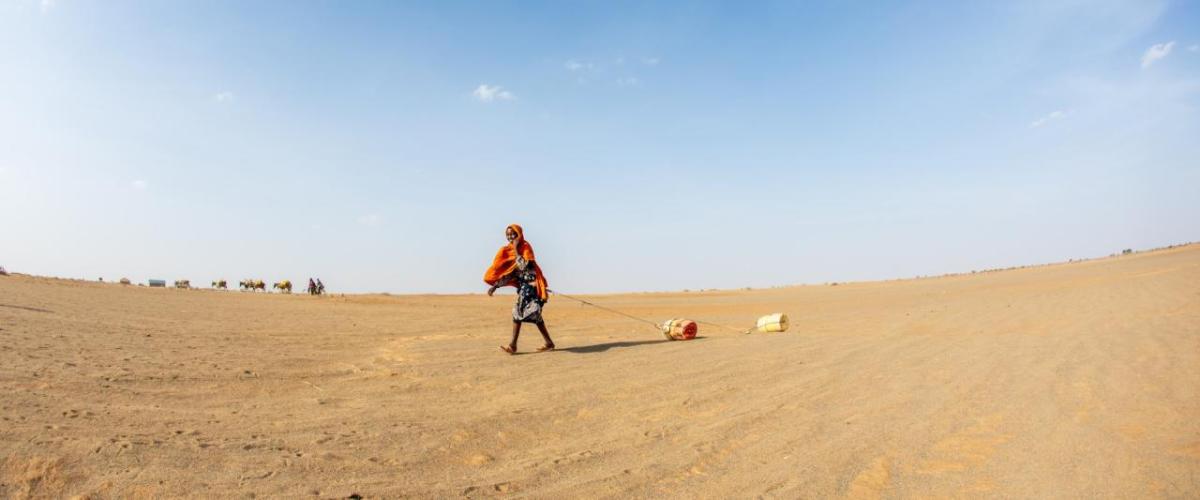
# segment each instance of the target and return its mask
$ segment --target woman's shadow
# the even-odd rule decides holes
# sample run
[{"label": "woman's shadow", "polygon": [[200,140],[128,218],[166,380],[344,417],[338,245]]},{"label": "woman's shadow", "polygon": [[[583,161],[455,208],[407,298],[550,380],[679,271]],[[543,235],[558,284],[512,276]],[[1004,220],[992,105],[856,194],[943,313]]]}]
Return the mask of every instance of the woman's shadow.
[{"label": "woman's shadow", "polygon": [[[576,353],[590,353],[603,352],[614,348],[631,347],[653,344],[672,342],[671,340],[661,339],[654,340],[628,341],[609,342],[582,346],[571,347],[558,349],[558,350]],[[702,337],[697,337],[693,340],[698,340]]]}]

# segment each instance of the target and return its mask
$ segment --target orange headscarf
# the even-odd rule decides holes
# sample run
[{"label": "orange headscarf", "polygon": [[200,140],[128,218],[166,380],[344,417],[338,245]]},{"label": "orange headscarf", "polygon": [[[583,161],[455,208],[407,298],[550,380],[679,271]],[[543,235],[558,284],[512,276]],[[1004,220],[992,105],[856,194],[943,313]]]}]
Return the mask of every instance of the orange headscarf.
[{"label": "orange headscarf", "polygon": [[[517,269],[516,254],[512,244],[506,244],[499,249],[495,256],[491,265],[485,273],[483,278],[484,282],[492,286]],[[515,242],[522,258],[532,265],[536,273],[536,285],[539,298],[544,301],[548,300],[548,285],[544,274],[536,262],[532,246],[523,238],[523,229],[518,224],[512,224],[507,227],[513,230],[517,236]]]}]

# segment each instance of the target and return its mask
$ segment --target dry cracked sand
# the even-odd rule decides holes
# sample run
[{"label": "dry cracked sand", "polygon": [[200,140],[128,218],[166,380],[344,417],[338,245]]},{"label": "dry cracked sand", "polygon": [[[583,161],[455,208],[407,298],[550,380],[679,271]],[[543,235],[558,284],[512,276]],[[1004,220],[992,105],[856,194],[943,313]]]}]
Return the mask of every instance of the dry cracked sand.
[{"label": "dry cracked sand", "polygon": [[[893,498],[920,497],[1018,498],[1195,498],[1200,495],[1200,245],[1106,259],[938,278],[755,290],[590,296],[598,303],[654,320],[682,317],[741,327],[772,311],[789,313],[793,326],[787,333],[743,335],[704,325],[697,341],[669,342],[643,324],[556,297],[547,305],[546,318],[560,350],[507,357],[495,347],[506,340],[512,295],[311,297],[147,288],[23,276],[0,276],[0,497],[162,498],[187,497],[470,497]],[[520,348],[527,353],[540,344],[535,329],[526,328]]]}]

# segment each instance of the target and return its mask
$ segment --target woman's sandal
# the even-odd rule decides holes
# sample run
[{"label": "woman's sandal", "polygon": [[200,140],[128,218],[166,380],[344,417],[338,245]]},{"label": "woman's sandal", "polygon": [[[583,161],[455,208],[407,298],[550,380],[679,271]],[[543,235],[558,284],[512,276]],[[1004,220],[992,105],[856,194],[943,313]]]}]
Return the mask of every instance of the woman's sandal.
[{"label": "woman's sandal", "polygon": [[509,346],[505,345],[501,346],[499,346],[500,349],[505,352],[511,355],[517,354],[515,350]]},{"label": "woman's sandal", "polygon": [[551,351],[555,349],[555,346],[551,345],[547,345],[549,346],[543,346],[536,349],[536,352],[544,352]]}]

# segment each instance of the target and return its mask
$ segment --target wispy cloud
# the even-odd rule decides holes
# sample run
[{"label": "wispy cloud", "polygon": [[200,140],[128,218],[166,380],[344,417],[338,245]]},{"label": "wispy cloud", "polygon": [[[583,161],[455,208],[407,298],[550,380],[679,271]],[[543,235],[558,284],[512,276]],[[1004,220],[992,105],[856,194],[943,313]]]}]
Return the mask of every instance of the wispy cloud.
[{"label": "wispy cloud", "polygon": [[360,216],[357,220],[358,224],[363,226],[370,227],[375,227],[379,226],[382,222],[382,218],[379,214],[375,213],[371,213]]},{"label": "wispy cloud", "polygon": [[1172,41],[1164,44],[1157,44],[1149,48],[1143,55],[1141,59],[1141,66],[1143,69],[1147,68],[1155,62],[1168,56],[1176,42]]},{"label": "wispy cloud", "polygon": [[[590,61],[578,59],[569,59],[563,63],[563,67],[568,71],[573,73],[588,74],[595,76],[616,69],[625,67],[628,60],[625,56],[619,56],[613,59],[600,62]],[[662,60],[657,57],[644,57],[632,59],[631,63],[635,64],[639,63],[645,66],[657,66]]]},{"label": "wispy cloud", "polygon": [[471,93],[475,98],[482,102],[492,102],[498,100],[512,100],[517,99],[515,95],[499,86],[494,86],[486,84],[481,84]]},{"label": "wispy cloud", "polygon": [[1042,126],[1051,121],[1060,119],[1066,116],[1066,112],[1060,110],[1056,110],[1030,123],[1029,128],[1037,128]]},{"label": "wispy cloud", "polygon": [[140,179],[131,182],[131,187],[136,190],[143,191],[147,189],[149,185],[147,181]]},{"label": "wispy cloud", "polygon": [[569,60],[564,63],[564,67],[569,71],[593,71],[596,67],[594,63],[588,62],[583,62],[575,60]]},{"label": "wispy cloud", "polygon": [[634,86],[640,83],[639,79],[635,77],[623,77],[616,80],[617,85],[622,86]]},{"label": "wispy cloud", "polygon": [[1191,52],[1200,52],[1200,44],[1194,44],[1190,46],[1189,45],[1188,50]]},{"label": "wispy cloud", "polygon": [[51,9],[56,5],[56,0],[40,0],[39,4],[40,8],[43,13],[47,12]]},{"label": "wispy cloud", "polygon": [[212,96],[212,101],[219,103],[230,103],[234,101],[235,97],[234,93],[230,91],[222,91]]}]

